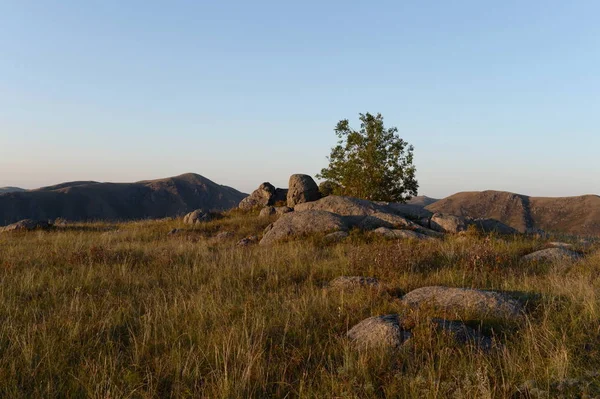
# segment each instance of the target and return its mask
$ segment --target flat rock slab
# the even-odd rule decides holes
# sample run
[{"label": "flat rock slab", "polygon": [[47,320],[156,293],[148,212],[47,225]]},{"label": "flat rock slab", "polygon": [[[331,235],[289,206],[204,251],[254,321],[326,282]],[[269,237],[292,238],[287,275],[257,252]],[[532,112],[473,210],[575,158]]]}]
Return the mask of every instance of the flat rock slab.
[{"label": "flat rock slab", "polygon": [[324,234],[337,231],[347,231],[348,227],[343,217],[329,212],[323,211],[312,210],[300,212],[296,211],[282,215],[277,221],[267,227],[260,243],[262,245],[268,245],[280,241],[309,234],[320,233]]},{"label": "flat rock slab", "polygon": [[329,282],[329,288],[334,289],[339,289],[344,290],[348,289],[365,288],[377,288],[381,286],[378,279],[372,277],[356,276],[341,276]]},{"label": "flat rock slab", "polygon": [[581,254],[562,247],[555,248],[550,248],[537,251],[522,257],[522,261],[533,262],[547,262],[574,261],[582,258],[583,256]]},{"label": "flat rock slab", "polygon": [[411,307],[428,307],[440,311],[445,314],[454,314],[475,313],[480,317],[503,318],[516,318],[520,316],[523,309],[521,303],[498,292],[473,289],[438,286],[432,286],[428,287],[424,287],[411,291],[402,298],[402,302]]}]

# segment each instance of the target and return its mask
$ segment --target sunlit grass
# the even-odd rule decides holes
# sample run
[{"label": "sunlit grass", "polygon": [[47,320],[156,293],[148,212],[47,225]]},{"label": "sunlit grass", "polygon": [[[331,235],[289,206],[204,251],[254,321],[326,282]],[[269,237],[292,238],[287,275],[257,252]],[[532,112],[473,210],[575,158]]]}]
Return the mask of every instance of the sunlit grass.
[{"label": "sunlit grass", "polygon": [[[600,361],[600,256],[590,247],[586,259],[571,265],[523,264],[519,257],[547,245],[542,239],[486,237],[475,234],[430,242],[387,241],[354,231],[346,243],[326,245],[318,236],[270,247],[237,247],[237,240],[249,235],[259,235],[270,220],[234,212],[220,219],[191,229],[175,219],[117,224],[77,224],[61,230],[0,235],[0,397],[144,397],[208,397],[212,398],[285,397],[322,398],[416,397],[421,398],[450,397],[470,398],[527,397],[525,393],[542,397],[600,395],[599,377]],[[490,327],[502,344],[487,353],[432,339],[398,353],[355,351],[345,337],[347,329],[368,316],[402,311],[399,295],[425,285],[443,285],[512,291],[531,301],[526,319],[518,323]],[[384,289],[348,292],[323,289],[330,280],[341,275],[365,275],[380,278]],[[231,231],[233,236],[223,242],[212,238],[221,231]],[[176,235],[166,235],[173,228],[185,229]]]}]

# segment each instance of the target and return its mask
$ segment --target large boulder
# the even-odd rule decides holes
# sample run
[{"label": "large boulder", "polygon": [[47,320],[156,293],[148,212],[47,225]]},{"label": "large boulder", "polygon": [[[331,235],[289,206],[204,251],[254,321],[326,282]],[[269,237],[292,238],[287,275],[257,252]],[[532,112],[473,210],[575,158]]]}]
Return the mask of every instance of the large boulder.
[{"label": "large boulder", "polygon": [[29,219],[25,219],[18,222],[9,225],[4,227],[0,227],[0,232],[26,231],[29,231],[39,229],[47,229],[51,227],[47,221],[42,221]]},{"label": "large boulder", "polygon": [[265,245],[295,237],[311,234],[320,233],[324,234],[336,231],[348,231],[348,226],[343,217],[326,211],[305,211],[301,212],[293,212],[282,215],[278,220],[267,227],[260,244]]},{"label": "large boulder", "polygon": [[185,215],[183,220],[184,224],[194,225],[197,224],[207,222],[211,220],[211,218],[210,214],[200,209],[199,209]]},{"label": "large boulder", "polygon": [[261,208],[274,205],[279,202],[286,201],[287,195],[287,190],[285,189],[276,188],[271,184],[267,182],[264,182],[252,193],[241,201],[238,207],[244,210],[250,210],[256,208]]},{"label": "large boulder", "polygon": [[405,228],[415,230],[425,234],[431,233],[433,235],[435,233],[424,228],[395,213],[393,209],[384,203],[379,203],[350,197],[330,195],[317,201],[299,204],[295,207],[295,211],[317,210],[331,212],[345,217],[348,223],[363,230],[373,230],[380,227],[393,228]]},{"label": "large boulder", "polygon": [[523,261],[532,262],[546,262],[550,263],[555,262],[565,262],[574,261],[583,258],[581,254],[568,249],[563,247],[558,247],[554,248],[549,248],[534,252],[523,257],[522,258]]},{"label": "large boulder", "polygon": [[431,217],[430,222],[430,228],[436,231],[444,233],[458,233],[467,229],[467,222],[465,218],[459,216],[437,213]]},{"label": "large boulder", "polygon": [[298,204],[305,203],[318,200],[322,196],[317,185],[314,180],[310,176],[302,174],[293,174],[289,180],[289,188],[287,194],[287,206],[293,208]]},{"label": "large boulder", "polygon": [[470,315],[475,314],[481,317],[500,318],[515,318],[519,317],[522,311],[522,305],[517,301],[508,297],[501,293],[474,289],[458,288],[439,286],[424,287],[411,291],[402,298],[402,302],[408,306],[417,308],[426,307],[432,310],[441,312],[445,315],[455,316],[456,315]]}]

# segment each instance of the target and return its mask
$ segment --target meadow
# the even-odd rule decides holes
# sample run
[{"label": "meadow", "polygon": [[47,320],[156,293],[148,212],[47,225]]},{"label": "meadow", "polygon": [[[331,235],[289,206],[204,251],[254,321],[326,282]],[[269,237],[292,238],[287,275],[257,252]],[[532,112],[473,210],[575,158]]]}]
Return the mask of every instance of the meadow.
[{"label": "meadow", "polygon": [[[600,254],[595,246],[575,246],[587,256],[575,263],[531,264],[521,261],[523,255],[548,246],[546,237],[501,237],[471,233],[432,241],[388,240],[354,231],[344,243],[327,243],[319,235],[271,246],[236,246],[240,238],[260,234],[272,220],[233,211],[214,221],[193,227],[184,226],[180,219],[118,223],[82,223],[48,231],[0,234],[0,397],[9,398],[405,398],[600,398]],[[499,344],[487,351],[431,337],[404,351],[357,349],[345,336],[349,328],[369,316],[405,311],[398,298],[410,290],[429,285],[478,288],[511,292],[528,302],[526,316],[520,322],[470,324],[492,336]],[[382,281],[383,289],[332,290],[327,287],[330,280],[343,275],[373,276]],[[214,235],[227,230],[234,235],[217,241]],[[183,231],[168,235],[176,227]]]}]

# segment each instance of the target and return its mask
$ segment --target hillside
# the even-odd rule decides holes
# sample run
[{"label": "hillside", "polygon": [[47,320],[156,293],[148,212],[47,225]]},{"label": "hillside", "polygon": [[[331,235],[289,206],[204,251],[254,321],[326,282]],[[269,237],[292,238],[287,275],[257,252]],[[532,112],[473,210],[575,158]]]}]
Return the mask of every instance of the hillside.
[{"label": "hillside", "polygon": [[426,196],[416,196],[407,201],[407,204],[420,206],[425,207],[439,201],[438,199],[433,198]]},{"label": "hillside", "polygon": [[0,187],[0,194],[15,192],[22,192],[27,190],[21,188],[15,187]]},{"label": "hillside", "polygon": [[147,218],[159,218],[179,215],[198,208],[209,210],[223,210],[236,207],[245,194],[226,186],[219,185],[197,174],[186,174],[164,179],[126,183],[71,182],[29,191],[0,194],[0,226],[26,218],[39,219],[54,219],[59,217],[74,221],[93,220],[131,220]]},{"label": "hillside", "polygon": [[482,192],[462,192],[438,201],[425,208],[431,211],[478,218],[483,217],[496,219],[522,232],[528,229],[541,229],[547,231],[581,235],[600,235],[600,197],[595,195],[588,195],[576,197],[534,197],[506,192],[494,191],[484,191]]}]

